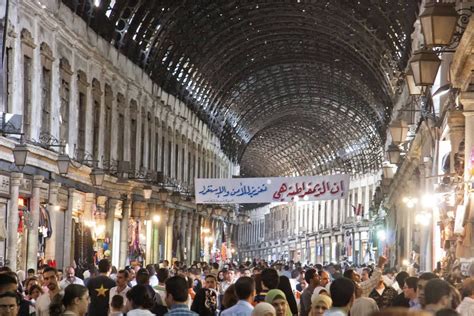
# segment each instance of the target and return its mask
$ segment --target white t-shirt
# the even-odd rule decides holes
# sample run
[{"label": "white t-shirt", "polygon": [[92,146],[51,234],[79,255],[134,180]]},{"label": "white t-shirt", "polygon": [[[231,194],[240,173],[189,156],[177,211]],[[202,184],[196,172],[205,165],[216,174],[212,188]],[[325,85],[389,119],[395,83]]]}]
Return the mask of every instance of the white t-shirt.
[{"label": "white t-shirt", "polygon": [[84,284],[83,280],[77,277],[75,277],[74,281],[72,283],[67,279],[63,279],[60,283],[60,287],[63,291],[68,285],[72,284],[76,284],[84,286]]},{"label": "white t-shirt", "polygon": [[36,301],[35,308],[36,306],[36,315],[39,316],[49,316],[49,307],[51,303],[51,299],[49,293],[45,293],[41,295],[40,295]]},{"label": "white t-shirt", "polygon": [[127,303],[127,299],[126,294],[130,289],[130,287],[126,286],[121,292],[117,292],[118,287],[117,286],[110,288],[109,297],[109,304],[111,303],[113,296],[118,295],[122,296],[124,299],[124,305],[128,304]]},{"label": "white t-shirt", "polygon": [[152,275],[150,278],[149,283],[150,286],[154,287],[158,285],[159,283],[158,279],[156,275]]}]

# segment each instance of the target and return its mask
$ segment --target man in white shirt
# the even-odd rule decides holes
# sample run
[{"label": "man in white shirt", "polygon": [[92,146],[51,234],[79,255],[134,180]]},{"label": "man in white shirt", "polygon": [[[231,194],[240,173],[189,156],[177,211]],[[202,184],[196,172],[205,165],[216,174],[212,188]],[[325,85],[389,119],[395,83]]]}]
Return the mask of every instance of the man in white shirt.
[{"label": "man in white shirt", "polygon": [[64,279],[60,282],[60,286],[61,290],[64,290],[68,285],[73,284],[83,285],[84,287],[84,283],[83,280],[75,276],[75,271],[73,267],[67,267],[65,271],[66,273],[66,278]]},{"label": "man in white shirt", "polygon": [[48,292],[43,294],[39,296],[36,302],[36,316],[49,316],[49,309],[51,302],[55,296],[60,293],[60,289],[58,281],[57,270],[51,267],[48,267],[43,270],[43,275],[44,285],[48,288]]},{"label": "man in white shirt", "polygon": [[253,308],[252,303],[253,303],[253,299],[256,293],[255,290],[255,283],[253,279],[249,277],[243,277],[239,278],[235,283],[235,291],[237,296],[239,300],[235,305],[226,310],[222,311],[221,315],[224,316],[230,315],[251,316]]},{"label": "man in white shirt", "polygon": [[235,273],[233,269],[230,268],[224,272],[224,281],[220,283],[219,292],[220,295],[224,295],[225,292],[230,285],[234,283],[234,277]]},{"label": "man in white shirt", "polygon": [[118,295],[122,296],[124,300],[124,305],[127,305],[127,299],[126,294],[130,289],[127,285],[129,274],[127,270],[119,270],[116,277],[116,282],[117,286],[113,287],[110,289],[109,300],[109,304],[111,303],[113,296]]},{"label": "man in white shirt", "polygon": [[157,286],[159,283],[154,266],[155,265],[149,264],[146,267],[147,270],[150,276],[150,280],[149,283],[151,287]]}]

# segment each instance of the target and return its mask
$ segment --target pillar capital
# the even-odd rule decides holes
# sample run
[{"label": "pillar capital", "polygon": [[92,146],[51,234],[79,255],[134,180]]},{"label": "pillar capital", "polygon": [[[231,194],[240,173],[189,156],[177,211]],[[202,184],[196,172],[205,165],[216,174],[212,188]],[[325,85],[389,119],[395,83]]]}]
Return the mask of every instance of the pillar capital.
[{"label": "pillar capital", "polygon": [[458,127],[464,128],[465,122],[464,118],[463,111],[459,110],[453,110],[448,112],[448,116],[447,121],[449,128],[451,129],[460,128]]},{"label": "pillar capital", "polygon": [[68,193],[70,194],[74,194],[75,190],[74,188],[68,188]]},{"label": "pillar capital", "polygon": [[184,211],[182,211],[181,218],[181,223],[182,227],[186,226],[186,225],[188,221],[188,213]]},{"label": "pillar capital", "polygon": [[195,215],[194,213],[193,222],[194,226],[197,227],[199,226],[199,219],[200,215],[196,213]]},{"label": "pillar capital", "polygon": [[11,186],[19,186],[21,185],[21,181],[23,178],[23,173],[19,173],[13,172],[15,173],[11,173]]},{"label": "pillar capital", "polygon": [[49,185],[49,189],[50,195],[53,194],[58,194],[59,190],[59,189],[61,186],[61,184],[57,182],[50,182]]},{"label": "pillar capital", "polygon": [[41,187],[43,183],[44,177],[40,175],[35,175],[33,178],[33,188],[41,188]]},{"label": "pillar capital", "polygon": [[474,116],[474,92],[461,92],[459,96],[459,99],[464,108],[463,115],[467,117],[470,116]]},{"label": "pillar capital", "polygon": [[167,225],[169,226],[173,226],[175,218],[175,210],[173,209],[168,209],[166,213],[167,213]]}]

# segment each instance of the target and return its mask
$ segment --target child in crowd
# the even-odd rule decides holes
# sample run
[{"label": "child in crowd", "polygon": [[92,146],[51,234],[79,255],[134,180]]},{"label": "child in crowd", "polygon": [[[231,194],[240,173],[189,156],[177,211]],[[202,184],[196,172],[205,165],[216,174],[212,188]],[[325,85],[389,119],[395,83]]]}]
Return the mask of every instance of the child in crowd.
[{"label": "child in crowd", "polygon": [[109,316],[121,316],[123,315],[124,303],[124,298],[120,295],[114,295],[112,298],[110,305],[110,309]]}]

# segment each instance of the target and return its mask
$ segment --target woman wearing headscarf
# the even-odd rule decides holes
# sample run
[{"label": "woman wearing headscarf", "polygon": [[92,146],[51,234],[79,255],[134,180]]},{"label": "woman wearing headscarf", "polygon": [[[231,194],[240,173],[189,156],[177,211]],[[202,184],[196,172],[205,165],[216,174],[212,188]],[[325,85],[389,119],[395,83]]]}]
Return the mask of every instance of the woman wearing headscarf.
[{"label": "woman wearing headscarf", "polygon": [[322,316],[326,310],[330,309],[332,306],[332,300],[328,295],[324,294],[321,294],[314,292],[311,298],[311,305],[310,316]]},{"label": "woman wearing headscarf", "polygon": [[293,315],[298,315],[298,308],[296,300],[294,296],[290,281],[287,276],[280,276],[279,279],[278,289],[279,289],[284,292],[285,296],[286,296],[287,300],[290,310]]},{"label": "woman wearing headscarf", "polygon": [[283,291],[276,289],[271,289],[267,294],[265,298],[265,302],[272,304],[275,309],[276,312],[276,316],[290,316],[292,315],[287,301],[286,296],[283,292]]},{"label": "woman wearing headscarf", "polygon": [[257,304],[253,310],[251,316],[276,316],[276,312],[274,307],[270,304],[265,302],[261,302]]}]

